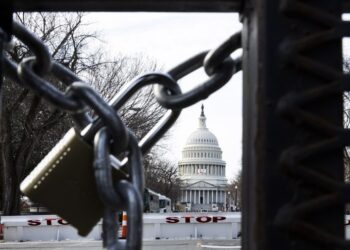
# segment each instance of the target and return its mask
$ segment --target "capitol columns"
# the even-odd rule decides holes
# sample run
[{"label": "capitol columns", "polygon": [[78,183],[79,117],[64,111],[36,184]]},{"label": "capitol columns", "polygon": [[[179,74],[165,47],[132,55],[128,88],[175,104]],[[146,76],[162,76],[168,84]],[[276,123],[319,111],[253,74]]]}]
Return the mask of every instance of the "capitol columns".
[{"label": "capitol columns", "polygon": [[226,190],[222,192],[224,192],[224,210],[227,211],[227,205],[226,194]]},{"label": "capitol columns", "polygon": [[196,199],[197,195],[196,194],[196,190],[194,190],[194,204],[197,204]]}]

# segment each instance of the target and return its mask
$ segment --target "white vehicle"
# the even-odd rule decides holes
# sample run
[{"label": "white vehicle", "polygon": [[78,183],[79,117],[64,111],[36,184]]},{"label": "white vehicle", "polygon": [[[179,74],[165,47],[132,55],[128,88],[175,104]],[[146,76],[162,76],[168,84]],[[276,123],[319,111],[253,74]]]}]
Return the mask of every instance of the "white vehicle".
[{"label": "white vehicle", "polygon": [[212,210],[213,212],[217,212],[218,211],[218,207],[217,204],[212,204]]},{"label": "white vehicle", "polygon": [[193,204],[189,203],[186,203],[185,212],[191,212],[191,208],[192,206],[191,205]]},{"label": "white vehicle", "polygon": [[171,202],[170,198],[166,197],[167,196],[161,195],[159,193],[159,212],[162,213],[167,213],[171,212]]},{"label": "white vehicle", "polygon": [[159,202],[160,204],[159,198],[159,194],[151,190],[152,189],[145,188],[144,193],[144,212],[147,213],[159,213]]},{"label": "white vehicle", "polygon": [[168,213],[172,211],[171,208],[171,199],[152,190],[148,188],[145,188],[144,193],[144,212],[147,213]]}]

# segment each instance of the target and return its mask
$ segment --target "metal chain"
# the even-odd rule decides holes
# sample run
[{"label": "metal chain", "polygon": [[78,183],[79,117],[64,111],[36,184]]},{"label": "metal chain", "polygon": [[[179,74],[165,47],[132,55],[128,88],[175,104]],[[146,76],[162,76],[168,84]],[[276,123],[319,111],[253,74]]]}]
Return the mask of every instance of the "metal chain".
[{"label": "metal chain", "polygon": [[[236,33],[214,50],[203,52],[178,65],[167,73],[152,73],[146,74],[127,84],[121,90],[108,104],[90,87],[71,71],[53,60],[46,45],[22,25],[13,21],[13,35],[26,45],[33,52],[34,56],[21,61],[18,65],[5,56],[4,61],[4,72],[6,76],[30,89],[57,107],[71,112],[72,116],[84,139],[94,145],[94,171],[98,193],[105,207],[103,219],[103,238],[104,246],[108,249],[142,249],[142,197],[144,186],[144,178],[142,162],[142,155],[146,152],[157,142],[179,117],[182,109],[204,99],[227,83],[233,75],[241,69],[241,58],[234,60],[229,55],[241,47],[241,32]],[[117,113],[118,109],[136,92],[147,85],[155,85],[154,94],[159,104],[168,110],[153,128],[138,142],[132,132],[125,125]],[[209,79],[187,93],[182,93],[177,81],[203,66]],[[128,211],[128,228],[126,242],[120,241],[116,236],[118,229],[118,223],[115,218],[115,213],[119,211]],[[115,160],[113,166],[119,170],[120,176],[116,182],[112,180],[111,159],[110,154],[114,155],[125,152],[127,156],[123,161]],[[60,91],[44,78],[48,74],[53,75],[68,87],[65,92]],[[98,116],[93,120],[88,114],[88,110],[94,110]]]}]

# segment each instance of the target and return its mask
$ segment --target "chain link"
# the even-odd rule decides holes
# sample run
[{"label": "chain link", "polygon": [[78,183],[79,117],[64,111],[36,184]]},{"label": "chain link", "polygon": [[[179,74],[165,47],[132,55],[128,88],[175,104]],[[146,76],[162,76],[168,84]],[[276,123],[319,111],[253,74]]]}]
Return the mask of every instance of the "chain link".
[{"label": "chain link", "polygon": [[[103,219],[103,245],[108,249],[142,249],[142,197],[144,186],[144,178],[142,162],[142,154],[146,153],[164,134],[178,118],[182,109],[204,99],[227,83],[233,75],[241,69],[241,57],[235,60],[229,55],[241,47],[241,32],[236,33],[216,49],[200,53],[175,67],[167,73],[152,73],[146,74],[127,84],[120,91],[108,104],[90,87],[71,71],[53,60],[46,45],[22,25],[13,21],[13,34],[33,52],[34,56],[23,60],[18,65],[5,56],[4,61],[4,72],[6,76],[32,90],[59,108],[71,112],[72,116],[84,139],[94,145],[94,160],[93,164],[97,191],[105,207]],[[168,110],[153,128],[138,142],[132,132],[124,124],[117,112],[133,94],[148,85],[155,85],[154,94],[159,104]],[[203,66],[209,79],[187,93],[182,93],[177,81],[196,70]],[[119,241],[116,235],[118,231],[118,223],[115,218],[116,212],[125,210],[128,214],[128,228],[126,242]],[[64,93],[43,78],[49,74],[54,76],[68,87]],[[115,156],[119,153],[126,153],[127,157],[121,161],[115,158],[113,164],[111,164],[111,154]],[[118,169],[118,180],[113,181],[111,165]],[[98,116],[94,120],[86,113],[93,109]]]},{"label": "chain link", "polygon": [[[130,182],[118,182],[115,188],[113,184],[110,159],[109,144],[110,135],[106,129],[102,128],[96,134],[94,142],[94,168],[97,187],[100,197],[105,206],[104,218],[103,221],[105,246],[109,249],[141,249],[142,235],[142,196],[144,185],[144,178],[141,151],[139,147],[135,136],[129,130],[129,157],[128,172],[130,176]],[[118,241],[116,236],[118,231],[118,224],[115,220],[115,211],[126,210],[129,216],[127,221],[128,229],[126,246],[122,247]]]},{"label": "chain link", "polygon": [[211,94],[226,84],[231,79],[232,75],[241,69],[241,57],[234,61],[230,56],[230,54],[241,47],[241,31],[233,35],[215,50],[202,52],[180,64],[168,72],[176,81],[198,69],[203,66],[207,74],[210,78],[195,88],[185,93],[179,95],[175,95],[169,92],[165,87],[156,84],[155,95],[159,104],[168,109],[182,109],[194,104],[199,101],[207,98]]}]

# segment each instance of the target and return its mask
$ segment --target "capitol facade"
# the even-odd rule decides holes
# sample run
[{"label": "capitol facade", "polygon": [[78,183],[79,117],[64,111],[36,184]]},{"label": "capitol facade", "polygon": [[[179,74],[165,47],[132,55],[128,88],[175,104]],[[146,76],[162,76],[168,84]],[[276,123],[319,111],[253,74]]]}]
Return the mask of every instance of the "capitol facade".
[{"label": "capitol facade", "polygon": [[204,108],[203,104],[199,120],[199,126],[188,138],[182,152],[182,158],[178,164],[178,171],[182,184],[180,201],[185,207],[186,211],[198,212],[205,211],[226,211],[227,181],[225,176],[226,164],[222,159],[222,151],[214,134],[210,132],[206,125],[206,118],[204,112]]}]

